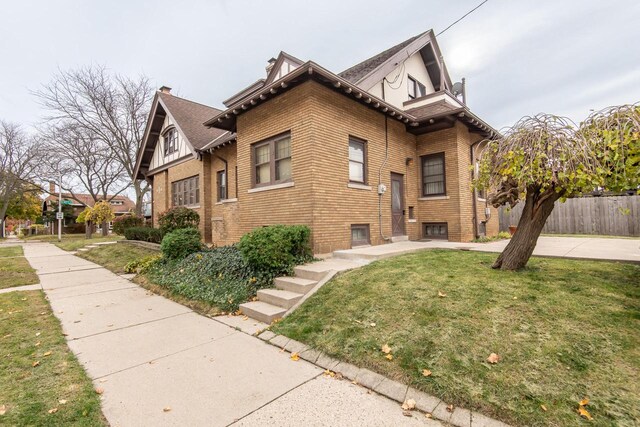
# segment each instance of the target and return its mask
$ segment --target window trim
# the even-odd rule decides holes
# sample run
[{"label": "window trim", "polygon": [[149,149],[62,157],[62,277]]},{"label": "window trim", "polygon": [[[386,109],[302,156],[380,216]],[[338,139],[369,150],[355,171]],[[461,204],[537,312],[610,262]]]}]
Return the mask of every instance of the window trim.
[{"label": "window trim", "polygon": [[[252,180],[252,189],[270,186],[291,182],[293,181],[292,142],[290,131],[285,132],[269,138],[255,143],[251,145],[251,166],[252,170],[251,174]],[[258,164],[256,162],[256,149],[269,144],[270,149],[269,158],[270,180],[269,182],[257,183],[256,167],[260,165],[267,164],[266,162]],[[286,179],[276,180],[276,162],[284,159],[291,159],[291,176]],[[281,159],[276,159],[276,143],[286,138],[289,138],[290,150],[289,156]]]},{"label": "window trim", "polygon": [[[370,229],[370,225],[368,224],[351,224],[350,228],[351,238],[350,236],[351,243],[351,247],[362,246],[371,244]],[[353,233],[354,229],[362,229],[365,231],[366,237],[366,241],[354,241],[353,238]]]},{"label": "window trim", "polygon": [[368,160],[368,145],[366,140],[350,135],[349,134],[348,145],[348,151],[349,149],[351,143],[362,144],[363,152],[363,159],[362,163],[358,161],[351,159],[348,152],[348,164],[350,165],[351,162],[360,163],[362,164],[363,172],[363,181],[355,180],[351,179],[350,170],[348,170],[349,182],[353,184],[368,185],[368,166],[367,168]]},{"label": "window trim", "polygon": [[[193,208],[200,206],[200,184],[199,175],[195,175],[189,177],[174,181],[171,182],[171,203],[172,207],[176,207],[181,206]],[[175,190],[179,184],[184,185],[191,180],[195,181],[194,203],[188,203],[176,204],[176,195],[179,193]],[[184,196],[189,190],[182,190],[180,193]]]},{"label": "window trim", "polygon": [[[421,187],[420,191],[422,198],[436,197],[441,196],[447,196],[446,173],[446,161],[445,152],[440,152],[421,156],[420,176],[421,182]],[[442,159],[443,170],[442,171],[443,192],[439,193],[433,193],[425,194],[425,184],[424,180],[425,176],[424,171],[425,161],[431,158],[435,158],[438,157]]]},{"label": "window trim", "polygon": [[[449,240],[448,233],[448,223],[446,222],[423,222],[422,225],[422,232],[423,238],[425,238],[437,240]],[[427,235],[426,230],[427,226],[437,226],[435,225],[440,226],[444,225],[445,227],[446,233],[443,237],[439,236],[435,237],[433,235],[429,236]]]},{"label": "window trim", "polygon": [[[220,202],[228,199],[228,179],[226,170],[223,169],[216,172],[216,202]],[[224,185],[221,185],[221,176],[225,177],[224,178]],[[222,188],[224,188],[224,192],[221,191]]]},{"label": "window trim", "polygon": [[[165,129],[162,133],[164,153],[165,158],[166,157],[177,152],[180,150],[177,130],[175,126],[171,125]],[[171,147],[167,144],[167,137],[169,134],[173,134],[175,138],[175,145],[172,145],[173,148],[171,150],[167,149]]]},{"label": "window trim", "polygon": [[[426,96],[426,86],[419,81],[419,80],[408,74],[408,81],[407,92],[409,100],[413,100]],[[413,87],[414,95],[412,96],[410,92],[410,87]]]}]

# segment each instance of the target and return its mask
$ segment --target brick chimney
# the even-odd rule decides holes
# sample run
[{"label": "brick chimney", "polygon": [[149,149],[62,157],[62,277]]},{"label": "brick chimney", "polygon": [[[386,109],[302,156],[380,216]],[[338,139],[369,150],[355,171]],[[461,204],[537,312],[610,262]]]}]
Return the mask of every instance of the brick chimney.
[{"label": "brick chimney", "polygon": [[170,94],[172,88],[164,85],[159,88],[159,91],[163,93]]},{"label": "brick chimney", "polygon": [[49,192],[53,194],[55,193],[56,186],[54,181],[49,181]]}]

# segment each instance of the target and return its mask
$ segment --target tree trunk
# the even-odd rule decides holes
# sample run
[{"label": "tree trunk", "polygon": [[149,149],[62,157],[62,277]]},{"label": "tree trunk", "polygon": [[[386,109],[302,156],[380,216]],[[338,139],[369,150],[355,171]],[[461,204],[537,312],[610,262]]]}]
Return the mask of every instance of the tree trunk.
[{"label": "tree trunk", "polygon": [[103,221],[101,225],[102,232],[102,236],[107,236],[108,234],[108,223],[107,221]]},{"label": "tree trunk", "polygon": [[93,225],[91,221],[86,221],[85,224],[85,238],[87,239],[91,239],[93,230],[92,227]]},{"label": "tree trunk", "polygon": [[135,212],[138,217],[143,217],[144,213],[144,209],[143,200],[145,195],[149,189],[149,184],[144,180],[134,180],[134,184],[133,184],[136,196],[136,201],[135,199],[136,205]]},{"label": "tree trunk", "polygon": [[544,226],[547,219],[554,207],[554,203],[560,198],[560,194],[555,192],[550,191],[540,194],[535,191],[531,191],[527,190],[527,195],[524,208],[515,233],[508,244],[491,267],[495,269],[510,270],[517,270],[525,267],[536,245],[539,236]]}]

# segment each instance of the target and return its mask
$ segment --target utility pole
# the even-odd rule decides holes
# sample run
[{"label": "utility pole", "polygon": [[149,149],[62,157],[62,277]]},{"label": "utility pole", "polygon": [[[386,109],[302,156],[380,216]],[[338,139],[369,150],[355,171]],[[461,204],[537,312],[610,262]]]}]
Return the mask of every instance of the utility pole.
[{"label": "utility pole", "polygon": [[58,185],[59,189],[59,196],[58,213],[57,218],[58,216],[58,242],[61,242],[62,218],[63,220],[62,207],[62,197],[61,178],[61,174],[60,176],[60,180]]}]

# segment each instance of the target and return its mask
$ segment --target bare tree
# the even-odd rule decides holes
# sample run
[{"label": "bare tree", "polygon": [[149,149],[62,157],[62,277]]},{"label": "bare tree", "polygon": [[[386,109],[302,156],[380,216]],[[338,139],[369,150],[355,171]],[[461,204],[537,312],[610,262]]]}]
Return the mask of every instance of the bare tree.
[{"label": "bare tree", "polygon": [[75,70],[58,72],[51,82],[34,92],[43,107],[49,110],[48,123],[58,126],[71,124],[76,129],[109,146],[112,150],[112,155],[121,165],[135,191],[136,197],[136,214],[142,214],[143,198],[149,187],[147,181],[135,179],[134,172],[137,149],[143,137],[149,105],[153,91],[148,79],[143,76],[134,79],[111,73],[103,66],[90,66]]},{"label": "bare tree", "polygon": [[11,201],[33,187],[32,183],[38,178],[38,171],[41,165],[42,151],[34,139],[25,134],[19,125],[0,120],[0,225],[0,236],[4,237],[4,223],[7,210]]}]

